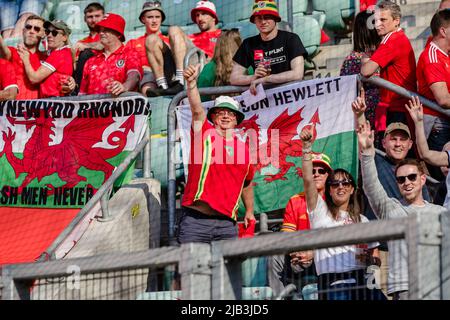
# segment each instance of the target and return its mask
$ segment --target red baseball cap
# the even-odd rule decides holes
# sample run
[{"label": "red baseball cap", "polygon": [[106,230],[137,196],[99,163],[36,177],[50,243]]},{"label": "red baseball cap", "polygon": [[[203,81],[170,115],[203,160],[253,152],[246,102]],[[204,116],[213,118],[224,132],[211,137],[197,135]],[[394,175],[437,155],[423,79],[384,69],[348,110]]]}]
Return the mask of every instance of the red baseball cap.
[{"label": "red baseball cap", "polygon": [[123,42],[125,41],[125,37],[124,33],[126,24],[126,22],[123,17],[117,14],[111,13],[106,13],[103,19],[96,24],[96,28],[102,27],[116,31],[121,34],[121,41]]},{"label": "red baseball cap", "polygon": [[216,8],[213,2],[209,1],[199,1],[198,3],[197,1],[196,7],[191,10],[191,17],[193,22],[196,23],[195,16],[196,12],[199,11],[204,11],[210,13],[215,19],[216,25],[219,21],[216,11]]}]

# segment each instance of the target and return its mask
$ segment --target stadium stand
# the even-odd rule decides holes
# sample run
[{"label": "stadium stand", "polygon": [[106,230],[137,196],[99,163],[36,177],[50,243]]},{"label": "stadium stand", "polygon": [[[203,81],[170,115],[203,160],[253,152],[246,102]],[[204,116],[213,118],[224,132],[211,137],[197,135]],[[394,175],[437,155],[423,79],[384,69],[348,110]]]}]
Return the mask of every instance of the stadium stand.
[{"label": "stadium stand", "polygon": [[354,1],[350,0],[312,0],[312,7],[314,11],[323,12],[326,16],[325,27],[331,30],[336,31],[349,32],[351,31],[350,27],[352,19],[354,16],[355,10]]}]

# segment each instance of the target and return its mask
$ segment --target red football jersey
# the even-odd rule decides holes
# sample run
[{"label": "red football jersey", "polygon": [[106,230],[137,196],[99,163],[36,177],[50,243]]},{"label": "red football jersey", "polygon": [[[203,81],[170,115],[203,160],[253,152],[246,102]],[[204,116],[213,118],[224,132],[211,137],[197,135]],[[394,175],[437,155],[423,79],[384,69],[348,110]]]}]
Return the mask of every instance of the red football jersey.
[{"label": "red football jersey", "polygon": [[61,78],[64,77],[71,76],[73,72],[73,65],[72,52],[69,46],[64,46],[51,52],[46,60],[41,64],[54,72],[40,84],[40,97],[43,98],[52,97],[56,97],[61,96]]},{"label": "red football jersey", "polygon": [[[421,95],[435,102],[436,100],[430,87],[433,83],[440,82],[444,82],[447,84],[447,88],[450,92],[450,60],[448,54],[441,50],[434,42],[430,42],[421,54],[418,61],[417,70],[418,92]],[[441,114],[424,106],[424,113],[436,116],[442,116]]]},{"label": "red football jersey", "polygon": [[[10,61],[13,65],[15,73],[17,80],[17,84],[19,87],[19,92],[16,98],[18,100],[22,100],[39,99],[39,85],[33,85],[28,78],[25,72],[24,66],[22,61],[15,47],[9,47],[11,54],[11,59]],[[32,66],[37,71],[41,65],[41,61],[45,60],[47,54],[37,51],[39,52],[33,53],[30,52],[30,62]]]},{"label": "red football jersey", "polygon": [[205,119],[201,131],[195,133],[191,127],[191,138],[190,161],[188,167],[188,178],[182,202],[182,206],[192,206],[194,202],[199,200],[205,202],[213,209],[235,220],[237,219],[237,214],[240,198],[244,184],[250,183],[253,178],[255,170],[250,161],[249,147],[247,143],[240,140],[235,136],[231,140],[227,140],[220,136],[212,125]]},{"label": "red football jersey", "polygon": [[16,76],[12,64],[8,61],[4,59],[0,59],[0,90],[4,90],[13,87],[17,87],[15,88],[19,89],[17,82]]},{"label": "red football jersey", "polygon": [[204,51],[207,56],[209,57],[213,57],[216,43],[221,34],[221,30],[219,29],[214,30],[216,31],[203,32],[192,34],[188,36],[192,41],[194,45]]},{"label": "red football jersey", "polygon": [[283,219],[283,223],[280,231],[287,232],[292,232],[302,230],[306,230],[310,229],[310,223],[307,211],[307,206],[305,196],[303,192],[290,198],[286,207]]},{"label": "red football jersey", "polygon": [[86,62],[80,87],[80,94],[105,94],[109,93],[107,87],[112,80],[115,80],[124,83],[128,76],[128,72],[137,71],[142,78],[142,68],[140,64],[140,60],[138,54],[134,49],[122,45],[121,47],[107,57],[101,52],[91,58]]}]

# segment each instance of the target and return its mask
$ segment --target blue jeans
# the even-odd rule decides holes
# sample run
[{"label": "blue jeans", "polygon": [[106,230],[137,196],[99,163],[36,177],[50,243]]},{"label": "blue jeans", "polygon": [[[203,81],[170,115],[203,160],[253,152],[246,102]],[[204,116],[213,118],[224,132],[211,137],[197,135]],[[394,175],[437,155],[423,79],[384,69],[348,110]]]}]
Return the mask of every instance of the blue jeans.
[{"label": "blue jeans", "polygon": [[21,15],[25,13],[32,13],[37,15],[41,14],[45,6],[46,2],[45,0],[19,0],[15,1],[5,0],[0,0],[0,31],[14,28],[16,22]]}]

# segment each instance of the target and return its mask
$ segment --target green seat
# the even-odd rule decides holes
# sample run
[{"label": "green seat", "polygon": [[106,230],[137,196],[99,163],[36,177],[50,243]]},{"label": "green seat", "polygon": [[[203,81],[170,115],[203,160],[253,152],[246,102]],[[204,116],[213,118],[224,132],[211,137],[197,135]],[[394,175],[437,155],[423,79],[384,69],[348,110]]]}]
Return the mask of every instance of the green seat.
[{"label": "green seat", "polygon": [[259,34],[259,32],[255,25],[251,23],[248,21],[240,21],[238,22],[232,22],[224,24],[223,29],[231,29],[235,28],[239,29],[239,32],[242,39],[245,39],[249,37],[254,36]]},{"label": "green seat", "polygon": [[226,1],[216,1],[215,3],[219,20],[226,24],[241,21],[248,21],[252,13],[252,9],[254,1],[252,0],[228,0]]},{"label": "green seat", "polygon": [[325,13],[326,17],[325,27],[330,30],[337,31],[343,31],[350,32],[350,25],[355,13],[355,8],[353,0],[312,0],[312,6],[314,11],[322,12]]},{"label": "green seat", "polygon": [[162,1],[162,6],[164,10],[166,18],[163,25],[168,26],[174,25],[181,26],[185,26],[193,23],[190,12],[195,6],[198,0],[173,0],[169,1]]},{"label": "green seat", "polygon": [[50,16],[52,20],[57,19],[65,21],[72,30],[72,32],[88,32],[88,28],[84,20],[84,8],[92,1],[63,1],[56,5],[52,12]]},{"label": "green seat", "polygon": [[139,20],[140,13],[145,0],[105,0],[104,8],[105,7],[105,12],[109,12],[121,15],[126,21],[126,30],[134,30],[142,26],[142,24]]},{"label": "green seat", "polygon": [[318,53],[320,44],[321,36],[321,29],[318,21],[313,17],[309,15],[297,14],[293,16],[293,32],[298,34],[304,46],[308,53],[308,59],[311,59]]},{"label": "green seat", "polygon": [[[293,4],[292,13],[295,14],[302,13],[306,14],[308,5],[308,0],[296,0],[291,2],[293,2]],[[279,11],[280,15],[283,20],[288,20],[288,14],[287,1],[279,1]]]},{"label": "green seat", "polygon": [[267,262],[267,257],[255,257],[253,258],[249,258],[242,262],[241,266],[242,278],[242,283],[243,287],[264,287],[268,284],[267,267],[268,269]]}]

